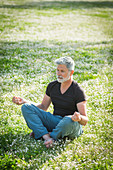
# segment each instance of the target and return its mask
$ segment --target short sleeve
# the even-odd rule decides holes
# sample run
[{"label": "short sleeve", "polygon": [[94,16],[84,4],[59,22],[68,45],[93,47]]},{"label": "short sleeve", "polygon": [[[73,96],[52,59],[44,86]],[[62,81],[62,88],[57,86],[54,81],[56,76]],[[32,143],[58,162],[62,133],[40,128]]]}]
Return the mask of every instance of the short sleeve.
[{"label": "short sleeve", "polygon": [[78,87],[76,93],[76,104],[81,102],[86,101],[86,96],[82,88]]},{"label": "short sleeve", "polygon": [[50,95],[50,84],[49,84],[46,89],[46,93],[49,97]]}]

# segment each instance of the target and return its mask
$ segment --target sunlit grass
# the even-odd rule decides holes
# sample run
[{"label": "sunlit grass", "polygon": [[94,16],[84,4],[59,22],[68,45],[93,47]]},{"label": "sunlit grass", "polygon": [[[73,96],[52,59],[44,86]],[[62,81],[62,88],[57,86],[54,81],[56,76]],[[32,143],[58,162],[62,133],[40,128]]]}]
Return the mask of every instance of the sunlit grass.
[{"label": "sunlit grass", "polygon": [[[41,2],[36,1],[32,2],[23,1],[16,5],[14,1],[12,7],[12,3],[7,6],[6,2],[6,6],[1,4],[1,20],[3,20],[0,25],[1,35],[1,40],[15,41],[26,40],[34,41],[39,40],[49,40],[64,41],[62,42],[69,41],[86,41],[97,42],[111,40],[112,38],[112,26],[113,17],[112,19],[113,13],[112,8],[110,8],[110,0],[105,6],[100,0],[101,8],[98,7],[98,3],[90,2],[86,4],[81,2],[81,3],[75,1],[75,3],[71,2],[60,1],[56,2],[51,0],[48,6],[45,0]],[[83,7],[79,8],[82,3]],[[56,9],[54,7],[56,3]],[[112,6],[112,0],[111,3]],[[46,6],[47,5],[47,9]]]},{"label": "sunlit grass", "polygon": [[[112,136],[112,113],[113,109],[112,98],[112,89],[113,85],[112,81],[113,65],[113,31],[112,27],[113,17],[113,11],[112,9],[113,1],[90,1],[37,1],[33,0],[32,2],[27,0],[21,1],[16,1],[2,0],[0,3],[0,84],[0,127],[1,133],[0,138],[1,144],[1,148],[0,152],[1,156],[0,163],[0,169],[41,169],[45,170],[56,169],[63,169],[72,170],[87,169],[85,170],[96,169],[107,170],[112,169],[113,161]],[[56,79],[56,77],[54,60],[63,56],[71,56],[75,61],[75,72],[73,78],[84,88],[87,98],[87,109],[89,120],[88,124],[83,128],[84,132],[82,136],[72,141],[67,139],[56,142],[54,148],[48,150],[45,147],[42,140],[37,141],[29,137],[31,130],[27,127],[21,112],[21,107],[13,104],[11,98],[15,95],[23,97],[35,103],[40,103],[45,92],[47,84],[51,81]],[[48,111],[53,112],[52,104]]]}]

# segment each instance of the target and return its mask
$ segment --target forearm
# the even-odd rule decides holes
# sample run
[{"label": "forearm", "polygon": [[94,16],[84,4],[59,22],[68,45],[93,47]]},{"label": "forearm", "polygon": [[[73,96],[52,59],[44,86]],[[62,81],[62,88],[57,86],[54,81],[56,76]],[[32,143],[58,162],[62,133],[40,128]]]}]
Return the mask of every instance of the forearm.
[{"label": "forearm", "polygon": [[45,111],[47,110],[51,102],[51,101],[50,97],[49,97],[45,95],[42,102],[40,103],[42,104],[37,104],[35,103],[22,98],[14,96],[12,99],[12,102],[18,105],[21,105],[27,103],[33,104],[39,108]]},{"label": "forearm", "polygon": [[23,103],[21,104],[30,103],[36,105],[38,105],[36,103],[31,101],[27,100],[24,99]]},{"label": "forearm", "polygon": [[43,104],[37,104],[39,105],[35,105],[40,109],[41,109],[45,111],[47,110],[44,106]]},{"label": "forearm", "polygon": [[74,114],[76,118],[76,122],[77,120],[80,124],[85,126],[87,124],[88,120],[86,106],[86,101],[84,101],[77,104],[78,114],[76,111]]},{"label": "forearm", "polygon": [[33,104],[37,107],[43,110],[46,110],[43,104],[38,104],[38,105],[34,102],[29,101],[25,100],[24,99],[23,105],[25,103],[29,103]]}]

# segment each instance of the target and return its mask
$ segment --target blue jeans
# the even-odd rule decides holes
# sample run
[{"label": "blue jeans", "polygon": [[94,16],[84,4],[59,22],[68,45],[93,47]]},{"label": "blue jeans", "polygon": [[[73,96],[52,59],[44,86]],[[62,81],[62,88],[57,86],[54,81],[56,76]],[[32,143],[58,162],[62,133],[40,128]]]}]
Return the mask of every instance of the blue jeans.
[{"label": "blue jeans", "polygon": [[47,132],[51,132],[50,135],[52,138],[56,140],[60,138],[66,137],[73,138],[77,137],[83,133],[82,129],[82,125],[81,125],[77,122],[72,121],[70,116],[68,116],[62,117],[58,115],[54,115],[49,112],[43,111],[45,110],[40,109],[34,105],[32,104],[27,103],[23,104],[21,109],[25,120],[28,126],[34,133],[35,139],[39,139],[44,135],[49,133]]}]

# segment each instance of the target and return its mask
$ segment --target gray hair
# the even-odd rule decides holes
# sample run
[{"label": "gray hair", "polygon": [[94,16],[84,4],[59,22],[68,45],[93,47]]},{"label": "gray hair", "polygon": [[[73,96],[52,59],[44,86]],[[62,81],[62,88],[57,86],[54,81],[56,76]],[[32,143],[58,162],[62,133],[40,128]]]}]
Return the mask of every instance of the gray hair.
[{"label": "gray hair", "polygon": [[74,70],[74,66],[75,66],[74,60],[70,57],[62,57],[56,60],[55,61],[56,64],[58,65],[62,64],[60,65],[65,65],[69,71]]}]

